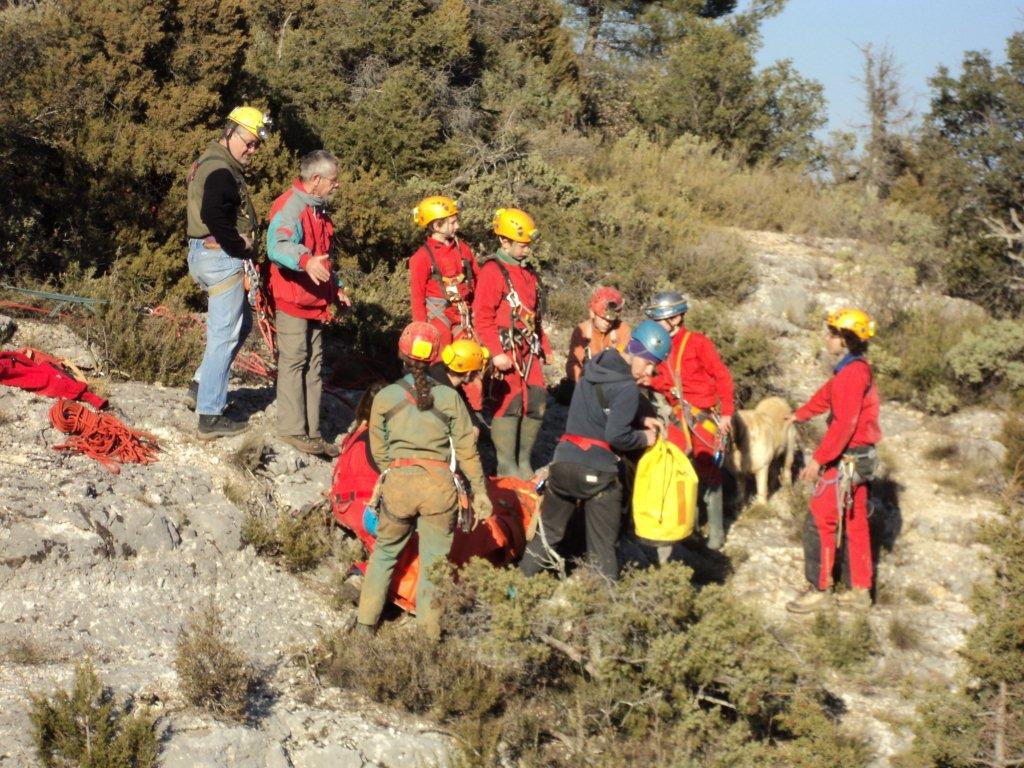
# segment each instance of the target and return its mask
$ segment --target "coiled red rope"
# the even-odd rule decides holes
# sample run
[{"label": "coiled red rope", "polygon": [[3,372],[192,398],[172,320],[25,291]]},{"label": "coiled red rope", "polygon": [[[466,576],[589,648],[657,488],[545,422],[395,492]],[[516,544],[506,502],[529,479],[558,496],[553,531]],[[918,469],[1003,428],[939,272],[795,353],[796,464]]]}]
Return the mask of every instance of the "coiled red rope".
[{"label": "coiled red rope", "polygon": [[149,433],[131,429],[111,414],[95,412],[81,403],[60,399],[51,407],[49,415],[54,427],[71,436],[66,443],[53,446],[54,450],[77,451],[100,462],[109,472],[118,474],[122,463],[150,464],[156,462],[159,449],[156,437]]}]

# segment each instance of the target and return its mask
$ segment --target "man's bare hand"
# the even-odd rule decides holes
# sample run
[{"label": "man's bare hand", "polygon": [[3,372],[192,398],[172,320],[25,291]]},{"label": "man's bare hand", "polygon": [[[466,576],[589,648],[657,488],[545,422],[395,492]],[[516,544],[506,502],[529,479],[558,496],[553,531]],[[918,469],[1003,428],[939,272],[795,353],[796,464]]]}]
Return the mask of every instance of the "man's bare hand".
[{"label": "man's bare hand", "polygon": [[808,483],[813,483],[817,481],[820,469],[820,464],[812,458],[808,463],[801,471],[799,477],[800,480]]},{"label": "man's bare hand", "polygon": [[503,353],[494,357],[491,362],[494,367],[495,368],[500,371],[505,372],[512,370],[513,366],[513,362],[511,358],[508,354]]},{"label": "man's bare hand", "polygon": [[328,262],[328,258],[326,254],[321,254],[309,258],[306,263],[304,270],[316,286],[324,283],[330,279],[330,268]]},{"label": "man's bare hand", "polygon": [[243,234],[240,235],[243,240],[244,245],[246,250],[252,250],[253,244],[253,237]]},{"label": "man's bare hand", "polygon": [[337,296],[337,300],[340,305],[347,308],[351,308],[352,302],[350,298],[347,294],[344,289],[339,288]]},{"label": "man's bare hand", "polygon": [[665,435],[665,427],[662,421],[656,417],[650,416],[643,419],[643,425],[646,430],[654,430],[657,435]]},{"label": "man's bare hand", "polygon": [[732,428],[733,415],[729,415],[720,417],[720,421],[719,423],[722,434],[725,435],[729,434]]}]

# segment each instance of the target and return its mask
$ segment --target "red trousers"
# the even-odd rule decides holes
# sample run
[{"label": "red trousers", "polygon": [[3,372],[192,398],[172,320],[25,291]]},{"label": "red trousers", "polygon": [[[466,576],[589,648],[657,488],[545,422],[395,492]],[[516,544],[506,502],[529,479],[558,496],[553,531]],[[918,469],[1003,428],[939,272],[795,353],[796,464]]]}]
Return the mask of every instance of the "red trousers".
[{"label": "red trousers", "polygon": [[534,358],[526,382],[526,392],[524,396],[522,377],[514,369],[503,373],[501,380],[492,376],[488,383],[488,398],[495,417],[512,416],[525,416],[538,419],[543,418],[546,402],[546,392],[542,359]]},{"label": "red trousers", "polygon": [[[804,533],[805,577],[821,591],[832,587],[837,553],[836,531],[839,520],[838,470],[835,466],[827,468],[819,479],[810,503],[810,514]],[[843,527],[843,534],[850,587],[870,590],[873,579],[873,568],[868,513],[869,488],[865,482],[852,487],[853,504],[846,505]]]}]

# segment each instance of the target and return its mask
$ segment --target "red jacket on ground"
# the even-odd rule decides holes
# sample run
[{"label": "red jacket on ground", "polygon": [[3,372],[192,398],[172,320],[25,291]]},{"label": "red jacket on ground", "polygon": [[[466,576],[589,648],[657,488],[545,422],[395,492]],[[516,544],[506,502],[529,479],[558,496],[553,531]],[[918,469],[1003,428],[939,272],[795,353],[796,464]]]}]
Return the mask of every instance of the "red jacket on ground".
[{"label": "red jacket on ground", "polygon": [[827,430],[812,457],[821,465],[827,465],[839,458],[846,449],[876,444],[881,438],[879,423],[879,397],[869,364],[861,358],[847,357],[836,366],[834,375],[802,406],[795,411],[796,421],[805,421],[821,413],[830,412],[830,420]]},{"label": "red jacket on ground", "polygon": [[[512,311],[506,299],[508,287],[497,257],[484,262],[479,269],[476,291],[473,303],[474,324],[480,343],[488,349],[492,358],[505,352],[499,337],[499,329],[512,327]],[[524,307],[531,312],[537,312],[538,277],[531,269],[522,265],[502,262],[509,275],[512,285]],[[552,355],[550,344],[538,319],[537,330],[545,359],[550,359]]]},{"label": "red jacket on ground", "polygon": [[[410,288],[412,317],[414,321],[426,321],[428,314],[426,303],[427,297],[440,299],[445,298],[444,288],[433,273],[433,265],[430,257],[432,253],[441,276],[450,278],[466,275],[467,263],[469,275],[456,285],[462,299],[472,304],[473,298],[473,289],[477,279],[479,268],[471,249],[463,242],[455,240],[450,243],[444,243],[432,237],[410,257],[409,264]],[[457,309],[450,307],[445,312],[455,324],[460,320]]]},{"label": "red jacket on ground", "polygon": [[338,285],[333,269],[329,279],[317,286],[303,269],[311,257],[330,253],[333,233],[333,225],[319,198],[315,198],[304,191],[300,180],[296,179],[292,187],[274,201],[268,215],[269,226],[267,236],[268,255],[271,261],[269,285],[275,308],[289,315],[309,320],[326,321],[330,318],[329,309],[338,296]]},{"label": "red jacket on ground", "polygon": [[0,351],[0,384],[16,387],[48,397],[82,401],[98,409],[106,408],[107,400],[89,391],[87,384],[76,379],[48,363],[35,361],[20,351]]},{"label": "red jacket on ground", "polygon": [[[722,416],[728,416],[734,413],[734,386],[731,374],[722,361],[713,342],[701,333],[689,330],[683,325],[672,339],[672,346],[668,357],[659,365],[649,387],[664,394],[672,405],[676,404],[674,369],[681,372],[683,398],[692,405],[702,409],[708,409],[720,404]],[[680,350],[685,338],[686,342],[680,363]]]}]

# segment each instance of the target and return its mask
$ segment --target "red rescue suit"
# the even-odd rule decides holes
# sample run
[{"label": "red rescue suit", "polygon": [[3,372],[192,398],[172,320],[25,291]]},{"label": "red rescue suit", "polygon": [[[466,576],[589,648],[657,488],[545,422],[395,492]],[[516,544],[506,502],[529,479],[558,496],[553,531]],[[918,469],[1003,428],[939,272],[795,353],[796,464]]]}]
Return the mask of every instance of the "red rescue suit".
[{"label": "red rescue suit", "polygon": [[[673,338],[671,350],[667,358],[658,367],[648,386],[667,397],[677,417],[683,418],[683,408],[688,408],[685,418],[690,427],[691,459],[701,482],[710,486],[719,486],[723,480],[714,456],[722,447],[716,424],[710,417],[710,412],[718,406],[721,416],[731,416],[734,412],[734,385],[730,372],[721,359],[713,342],[702,334],[681,326]],[[681,391],[685,404],[680,405],[676,387]],[[678,431],[670,431],[670,437],[683,434]],[[678,447],[688,450],[685,442]]]},{"label": "red rescue suit", "polygon": [[[527,415],[533,418],[542,418],[546,399],[545,382],[542,367],[544,361],[552,356],[550,344],[543,330],[538,310],[539,280],[533,269],[500,254],[480,266],[473,311],[478,341],[488,349],[492,360],[500,354],[509,354],[517,367],[502,374],[500,379],[492,375],[489,381],[489,394],[495,417]],[[514,329],[515,346],[507,347],[507,340]],[[536,336],[536,347],[532,350],[528,339]],[[520,304],[514,310],[512,303]]]},{"label": "red rescue suit", "polygon": [[471,308],[479,269],[474,256],[468,245],[456,239],[448,244],[431,237],[409,259],[409,270],[412,320],[431,322],[440,332],[442,346],[458,338],[473,337],[472,327],[466,327],[466,318],[460,308],[460,304],[465,306],[467,310]]},{"label": "red rescue suit", "polygon": [[[430,322],[439,330],[442,347],[458,339],[475,337],[472,325],[471,311],[479,268],[474,255],[468,245],[455,238],[448,244],[429,236],[425,243],[410,257],[409,266],[412,320]],[[483,408],[483,382],[479,377],[461,387],[472,410],[479,411]]]},{"label": "red rescue suit", "polygon": [[34,360],[22,351],[0,351],[0,384],[16,387],[48,397],[61,399],[80,400],[97,409],[106,408],[107,400],[89,391],[87,383],[78,380],[61,368],[58,361],[53,363],[42,360]]},{"label": "red rescue suit", "polygon": [[[805,539],[805,557],[808,564],[808,577],[820,591],[831,587],[836,559],[836,532],[839,521],[838,464],[844,453],[852,449],[875,445],[881,438],[879,423],[879,397],[870,366],[864,358],[848,355],[835,367],[833,377],[813,395],[809,401],[794,412],[798,422],[829,411],[828,429],[812,456],[824,469],[815,488],[810,504],[810,511],[817,533],[817,541]],[[852,503],[846,506],[843,522],[849,565],[850,587],[870,590],[873,580],[873,568],[868,517],[868,483],[856,483],[851,489]]]}]

